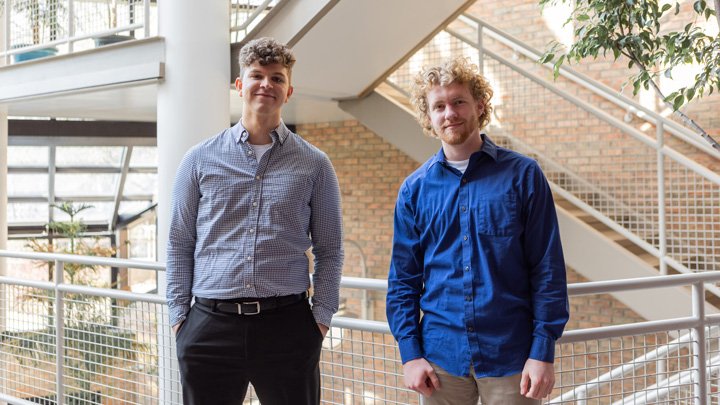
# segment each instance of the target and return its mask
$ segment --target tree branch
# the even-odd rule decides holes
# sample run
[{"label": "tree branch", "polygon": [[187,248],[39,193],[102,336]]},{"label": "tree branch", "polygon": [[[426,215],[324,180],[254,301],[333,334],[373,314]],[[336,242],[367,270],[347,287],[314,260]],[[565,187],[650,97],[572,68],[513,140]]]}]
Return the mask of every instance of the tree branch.
[{"label": "tree branch", "polygon": [[[679,109],[675,110],[673,105],[670,102],[666,101],[666,97],[661,90],[658,84],[651,77],[648,81],[653,88],[656,94],[663,102],[667,107],[671,109],[676,116],[686,125],[696,131],[716,150],[720,151],[720,144],[714,139],[701,127],[691,118],[681,111]],[[630,50],[628,54],[623,53],[633,61],[644,72],[648,72],[646,68],[635,56]],[[720,0],[715,0],[716,2]]]}]

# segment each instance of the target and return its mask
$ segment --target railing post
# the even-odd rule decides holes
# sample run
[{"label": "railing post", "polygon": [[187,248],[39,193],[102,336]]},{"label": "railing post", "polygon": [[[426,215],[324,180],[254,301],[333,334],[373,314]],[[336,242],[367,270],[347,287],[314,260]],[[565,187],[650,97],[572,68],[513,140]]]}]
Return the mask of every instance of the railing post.
[{"label": "railing post", "polygon": [[11,21],[10,14],[11,10],[12,0],[6,0],[4,4],[4,41],[5,45],[3,50],[5,53],[5,65],[9,65],[11,56],[6,53],[10,50],[11,44],[11,32],[10,27]]},{"label": "railing post", "polygon": [[692,347],[693,351],[693,366],[695,370],[694,387],[695,405],[703,405],[707,403],[707,376],[706,363],[705,312],[704,301],[705,290],[703,282],[696,282],[692,288],[692,296],[693,316],[697,321],[692,331],[693,337]]},{"label": "railing post", "polygon": [[478,22],[478,26],[477,30],[478,40],[477,46],[478,52],[478,67],[480,75],[484,74],[484,56],[483,39],[483,35],[484,25]]},{"label": "railing post", "polygon": [[664,123],[659,120],[656,124],[657,148],[657,171],[658,193],[658,208],[659,244],[660,256],[659,260],[660,268],[660,274],[664,275],[668,274],[667,269],[667,242],[665,200],[665,178],[664,155],[663,151],[664,143]]},{"label": "railing post", "polygon": [[144,0],[144,38],[149,38],[150,36],[150,0]]},{"label": "railing post", "polygon": [[62,293],[57,286],[63,283],[64,265],[63,261],[55,260],[55,309],[56,365],[56,398],[58,404],[64,404],[64,303]]},{"label": "railing post", "polygon": [[68,5],[68,30],[67,34],[68,46],[68,53],[72,53],[74,48],[74,43],[73,38],[75,35],[75,25],[74,21],[75,19],[74,0],[69,0]]}]

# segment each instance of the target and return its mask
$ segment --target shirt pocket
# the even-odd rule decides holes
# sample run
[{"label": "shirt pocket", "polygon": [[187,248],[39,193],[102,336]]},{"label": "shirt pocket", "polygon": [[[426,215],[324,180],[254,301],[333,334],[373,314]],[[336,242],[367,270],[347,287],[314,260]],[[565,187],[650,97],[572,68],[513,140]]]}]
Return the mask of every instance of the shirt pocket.
[{"label": "shirt pocket", "polygon": [[506,194],[498,197],[488,197],[479,199],[476,208],[477,215],[478,233],[482,235],[499,236],[511,236],[519,233],[520,227],[518,219],[518,205],[517,200],[514,194]]}]

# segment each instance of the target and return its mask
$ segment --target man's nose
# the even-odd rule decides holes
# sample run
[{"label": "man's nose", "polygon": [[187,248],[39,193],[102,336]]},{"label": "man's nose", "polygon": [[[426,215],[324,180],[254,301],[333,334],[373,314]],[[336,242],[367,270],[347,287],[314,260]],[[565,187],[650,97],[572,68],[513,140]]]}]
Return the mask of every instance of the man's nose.
[{"label": "man's nose", "polygon": [[448,106],[447,108],[446,106],[445,113],[446,119],[449,119],[457,117],[457,112],[454,107],[450,106]]}]

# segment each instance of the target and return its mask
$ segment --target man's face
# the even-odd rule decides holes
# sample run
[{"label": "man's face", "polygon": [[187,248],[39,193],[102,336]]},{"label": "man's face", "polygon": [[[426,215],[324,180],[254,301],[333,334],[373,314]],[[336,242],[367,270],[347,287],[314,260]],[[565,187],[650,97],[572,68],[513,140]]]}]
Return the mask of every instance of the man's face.
[{"label": "man's face", "polygon": [[476,134],[479,128],[479,118],[485,107],[473,98],[467,84],[452,83],[446,86],[436,85],[427,92],[428,110],[428,116],[435,134],[445,143],[451,145],[459,145],[464,143],[472,134]]},{"label": "man's face", "polygon": [[289,73],[287,68],[280,64],[261,65],[259,62],[255,62],[245,68],[242,78],[236,79],[236,87],[244,101],[245,107],[250,109],[253,113],[264,115],[275,114],[279,114],[282,107],[288,100],[293,91],[293,87],[290,86]]}]

